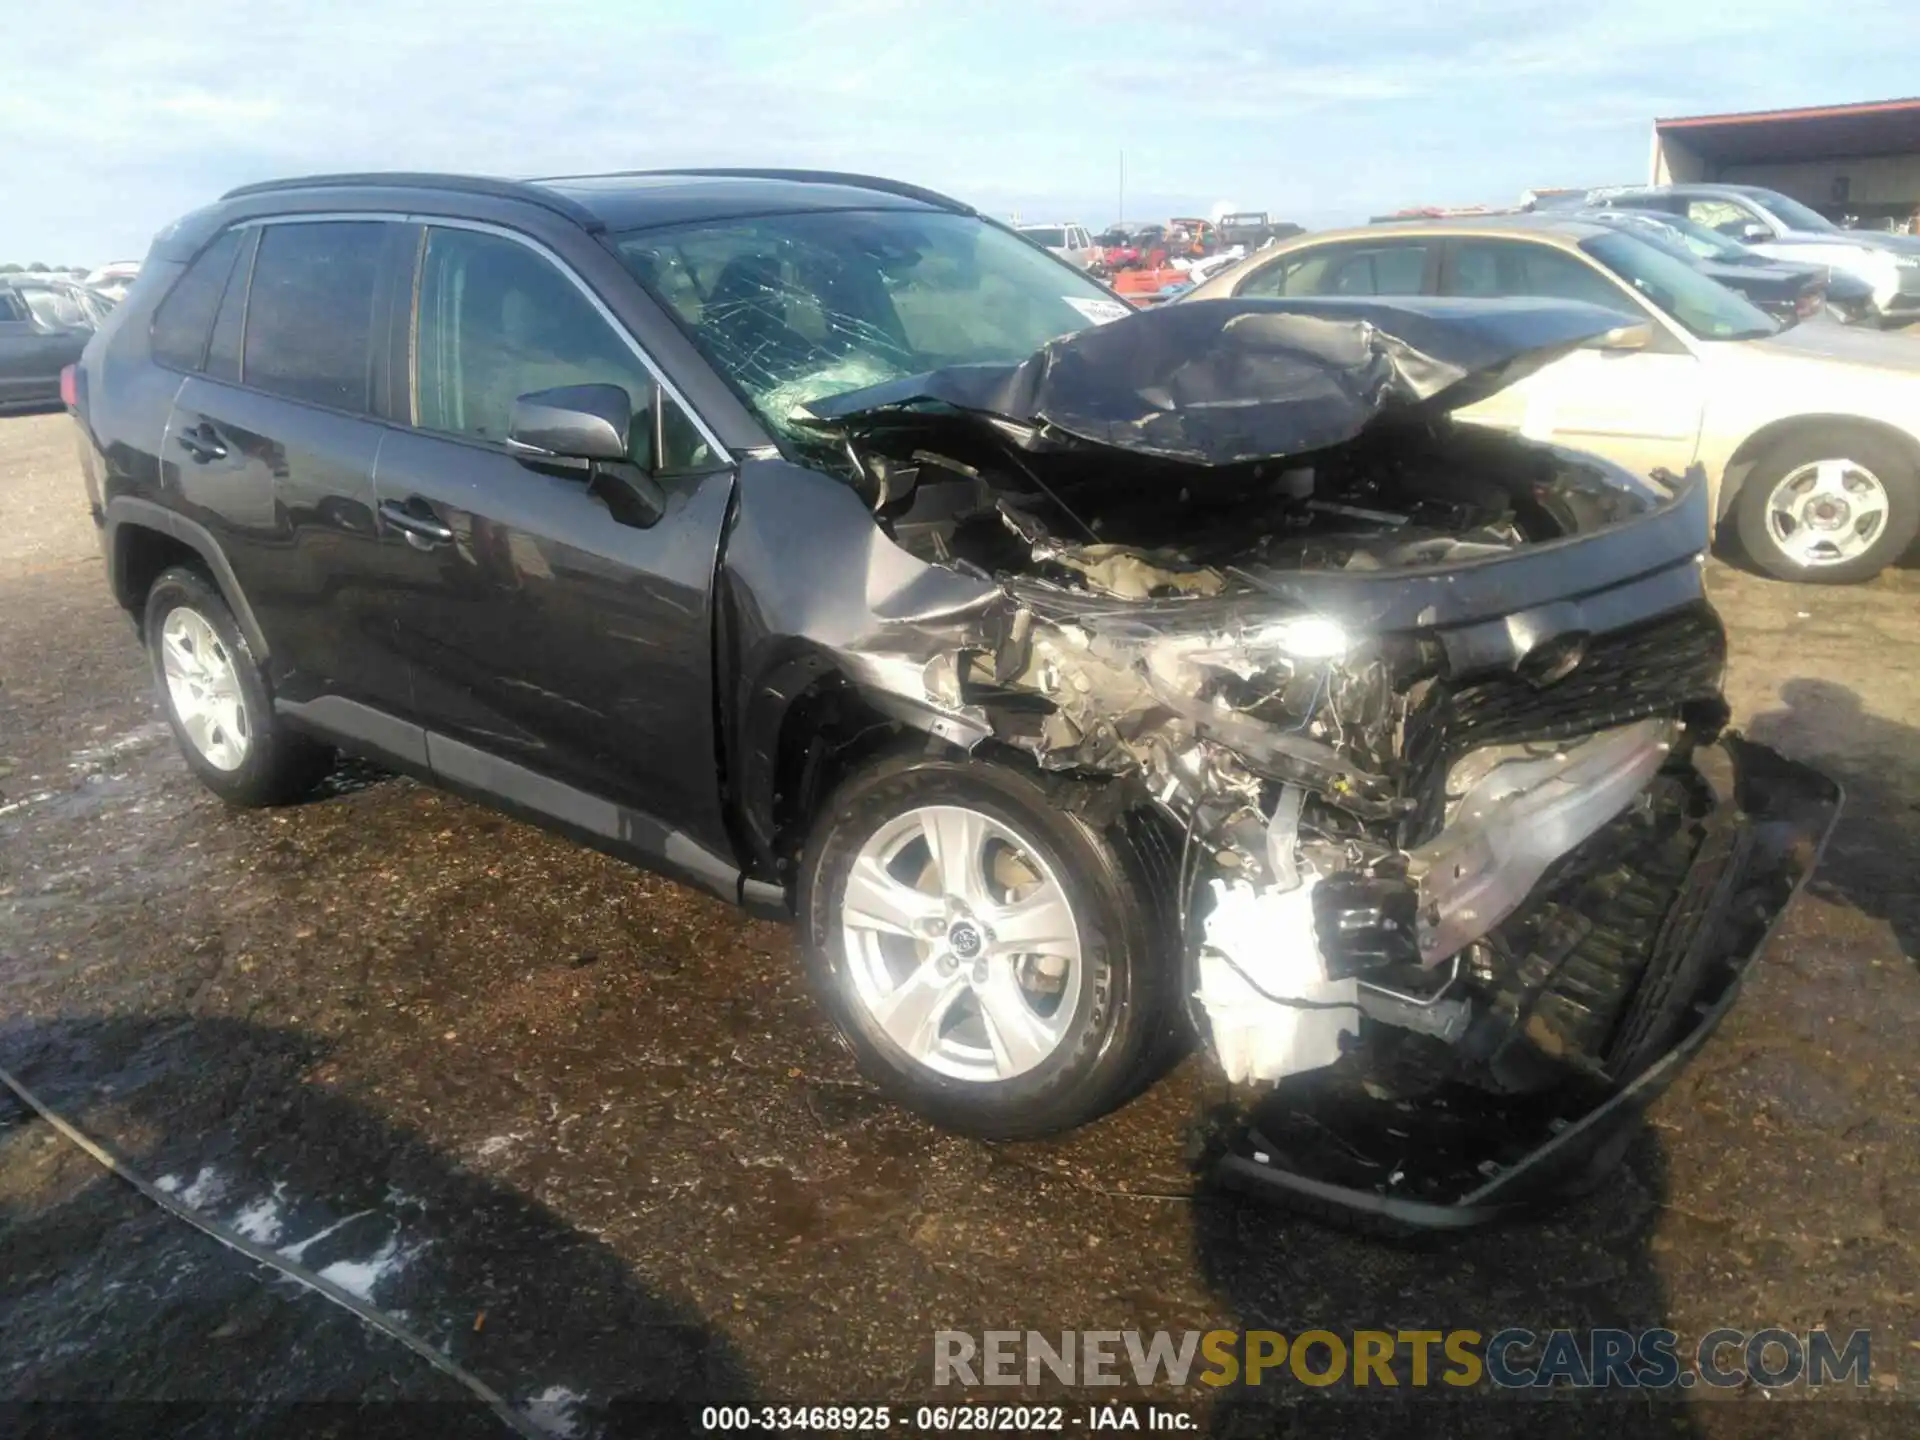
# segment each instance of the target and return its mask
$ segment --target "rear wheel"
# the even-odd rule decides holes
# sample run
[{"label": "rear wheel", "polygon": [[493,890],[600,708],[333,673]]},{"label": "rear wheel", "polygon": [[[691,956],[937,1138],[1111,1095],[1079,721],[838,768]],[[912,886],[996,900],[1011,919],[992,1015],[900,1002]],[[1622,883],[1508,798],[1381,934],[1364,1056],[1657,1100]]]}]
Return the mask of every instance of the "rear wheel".
[{"label": "rear wheel", "polygon": [[1778,578],[1813,583],[1850,583],[1871,578],[1906,551],[1920,528],[1920,477],[1912,458],[1899,447],[1869,432],[1837,427],[1791,435],[1767,451],[1746,479],[1737,501],[1737,526],[1742,543],[1755,563]]},{"label": "rear wheel", "polygon": [[1017,1138],[1066,1130],[1095,1118],[1126,1098],[1162,1022],[1164,984],[1150,924],[1118,841],[1070,812],[1038,779],[1011,767],[979,762],[893,758],[868,767],[841,785],[817,823],[800,874],[800,909],[806,958],[816,990],[869,1075],[898,1101],[949,1128],[990,1138]]},{"label": "rear wheel", "polygon": [[221,594],[202,573],[183,566],[163,571],[149,591],[144,626],[159,697],[186,762],[210,790],[231,803],[247,806],[287,803],[306,794],[332,768],[333,751],[287,728],[273,712],[265,678]]}]

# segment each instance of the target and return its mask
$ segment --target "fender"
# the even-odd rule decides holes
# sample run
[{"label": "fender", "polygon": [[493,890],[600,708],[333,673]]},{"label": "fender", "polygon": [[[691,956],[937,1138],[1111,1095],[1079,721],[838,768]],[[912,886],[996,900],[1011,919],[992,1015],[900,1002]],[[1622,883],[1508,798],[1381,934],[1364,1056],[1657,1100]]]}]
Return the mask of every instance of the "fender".
[{"label": "fender", "polygon": [[106,500],[103,516],[105,547],[114,595],[124,598],[119,571],[120,558],[119,529],[126,525],[161,533],[189,547],[202,558],[258,661],[265,663],[271,649],[218,541],[205,527],[157,503],[133,496],[119,495]]},{"label": "fender", "polygon": [[722,745],[740,847],[762,879],[778,872],[774,844],[781,734],[793,705],[823,682],[844,681],[887,718],[967,749],[991,732],[928,703],[920,674],[926,661],[961,642],[983,610],[1004,595],[997,584],[919,561],[894,545],[850,486],[824,474],[775,459],[749,458],[741,467],[734,511],[723,546],[716,587],[716,647]]}]

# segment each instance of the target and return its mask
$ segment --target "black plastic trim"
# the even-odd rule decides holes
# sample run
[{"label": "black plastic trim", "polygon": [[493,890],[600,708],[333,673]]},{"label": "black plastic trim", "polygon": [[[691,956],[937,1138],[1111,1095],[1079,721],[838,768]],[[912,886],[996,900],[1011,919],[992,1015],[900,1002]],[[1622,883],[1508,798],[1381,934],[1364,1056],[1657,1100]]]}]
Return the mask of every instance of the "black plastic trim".
[{"label": "black plastic trim", "polygon": [[220,198],[224,201],[253,196],[294,191],[355,188],[382,190],[430,190],[520,201],[561,215],[592,234],[605,230],[605,223],[585,206],[533,183],[496,178],[432,172],[364,172],[328,174],[251,183],[229,190]]},{"label": "black plastic trim", "polygon": [[429,764],[426,730],[382,710],[341,696],[325,695],[303,702],[275,699],[274,710],[303,728],[340,741],[352,748],[365,748],[422,772]]},{"label": "black plastic trim", "polygon": [[[104,506],[105,548],[111,566],[117,566],[119,526],[129,525],[167,535],[194,550],[207,564],[225,600],[241,628],[257,662],[264,664],[271,651],[229,562],[211,532],[195,522],[155,502],[124,495],[110,498]],[[120,594],[118,573],[111,576],[116,597]]]},{"label": "black plastic trim", "polygon": [[681,880],[735,904],[742,902],[740,869],[688,835],[643,812],[613,802],[451,738],[430,731],[426,733],[427,757],[436,782],[505,810],[536,819],[608,853]]}]

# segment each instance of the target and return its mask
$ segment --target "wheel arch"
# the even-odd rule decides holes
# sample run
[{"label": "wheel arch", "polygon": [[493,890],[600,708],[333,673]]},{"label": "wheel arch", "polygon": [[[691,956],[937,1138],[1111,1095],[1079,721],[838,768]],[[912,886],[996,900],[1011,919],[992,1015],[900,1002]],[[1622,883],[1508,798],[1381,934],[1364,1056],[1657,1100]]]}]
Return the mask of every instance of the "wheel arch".
[{"label": "wheel arch", "polygon": [[138,627],[143,621],[146,594],[159,574],[176,563],[198,564],[221,593],[259,663],[264,663],[271,651],[241,587],[216,538],[205,527],[158,504],[131,496],[117,496],[107,502],[104,512],[111,584],[116,599],[133,617]]},{"label": "wheel arch", "polygon": [[1920,438],[1886,421],[1863,415],[1843,413],[1813,413],[1788,416],[1767,423],[1743,439],[1729,457],[1723,471],[1725,475],[1740,474],[1740,485],[1722,485],[1719,503],[1719,520],[1731,513],[1739,492],[1752,468],[1770,450],[1783,441],[1801,434],[1840,429],[1852,429],[1882,439],[1898,448],[1920,472]]},{"label": "wheel arch", "polygon": [[796,648],[757,682],[743,708],[735,747],[739,820],[754,872],[784,886],[792,880],[796,860],[822,804],[848,773],[887,750],[918,748],[927,754],[966,758],[981,737],[956,726],[950,717],[860,682],[843,660],[826,647],[808,644]]}]

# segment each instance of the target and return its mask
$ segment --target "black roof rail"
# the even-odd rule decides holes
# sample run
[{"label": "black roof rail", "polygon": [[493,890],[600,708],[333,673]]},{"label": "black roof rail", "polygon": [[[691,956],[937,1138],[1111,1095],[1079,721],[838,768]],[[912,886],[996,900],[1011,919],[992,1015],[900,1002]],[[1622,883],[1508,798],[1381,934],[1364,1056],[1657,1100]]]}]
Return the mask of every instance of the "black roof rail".
[{"label": "black roof rail", "polygon": [[222,200],[286,191],[364,187],[426,189],[520,201],[557,213],[595,233],[606,229],[603,221],[585,206],[533,183],[480,176],[427,172],[368,172],[317,175],[251,183],[227,191]]},{"label": "black roof rail", "polygon": [[940,209],[967,214],[976,213],[971,206],[928,188],[880,177],[851,172],[789,168],[732,167],[675,168],[635,170],[559,176],[538,177],[537,183],[559,183],[571,180],[679,176],[701,178],[730,178],[780,180],[804,183],[835,184],[902,196]]}]

